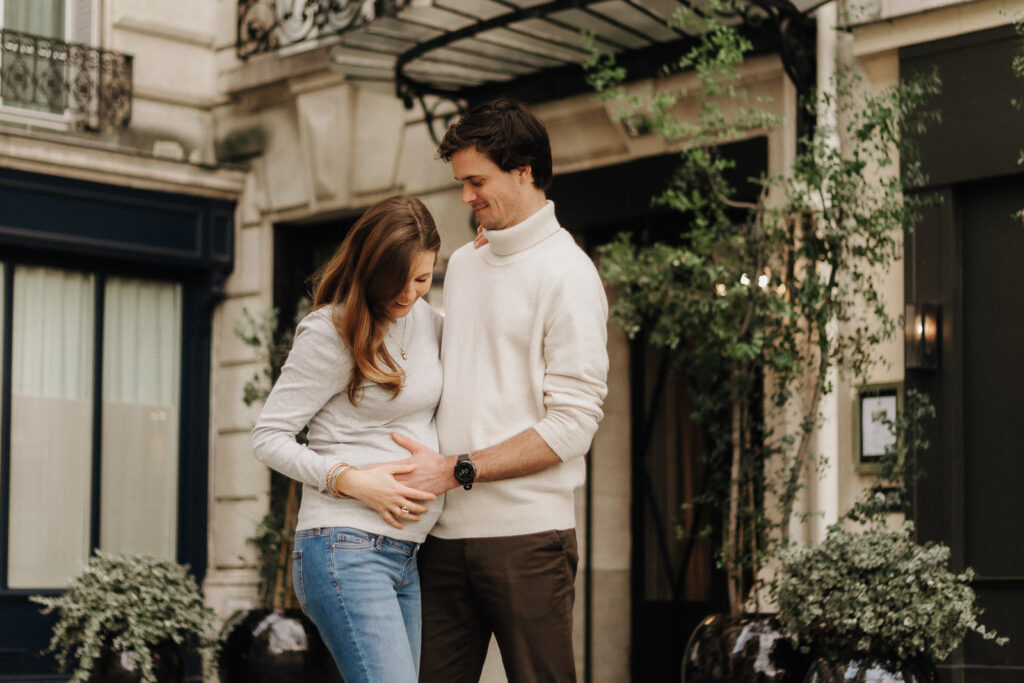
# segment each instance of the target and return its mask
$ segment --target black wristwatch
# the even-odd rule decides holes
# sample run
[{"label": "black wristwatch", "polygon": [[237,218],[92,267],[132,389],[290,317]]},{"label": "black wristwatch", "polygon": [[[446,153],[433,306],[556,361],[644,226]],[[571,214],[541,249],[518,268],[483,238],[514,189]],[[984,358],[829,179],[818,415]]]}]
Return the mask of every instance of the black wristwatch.
[{"label": "black wristwatch", "polygon": [[476,469],[468,453],[457,456],[457,461],[454,467],[454,476],[457,482],[467,490],[471,489],[475,479],[476,473]]}]

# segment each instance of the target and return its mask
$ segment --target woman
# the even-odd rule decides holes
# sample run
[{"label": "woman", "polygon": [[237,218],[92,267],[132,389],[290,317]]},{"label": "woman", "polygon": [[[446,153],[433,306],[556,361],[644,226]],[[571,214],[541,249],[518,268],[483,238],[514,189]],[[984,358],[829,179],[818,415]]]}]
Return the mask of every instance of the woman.
[{"label": "woman", "polygon": [[[420,646],[420,602],[415,553],[439,514],[442,500],[397,482],[393,475],[414,469],[401,461],[409,455],[391,439],[396,431],[437,447],[434,413],[440,396],[442,377],[439,355],[441,317],[420,299],[429,289],[440,241],[433,218],[419,199],[394,196],[373,206],[359,219],[317,280],[312,312],[299,323],[290,354],[252,432],[255,456],[272,468],[304,484],[293,556],[294,587],[302,608],[319,629],[346,682],[412,683],[417,680]],[[308,446],[296,442],[295,435],[308,424]]]}]

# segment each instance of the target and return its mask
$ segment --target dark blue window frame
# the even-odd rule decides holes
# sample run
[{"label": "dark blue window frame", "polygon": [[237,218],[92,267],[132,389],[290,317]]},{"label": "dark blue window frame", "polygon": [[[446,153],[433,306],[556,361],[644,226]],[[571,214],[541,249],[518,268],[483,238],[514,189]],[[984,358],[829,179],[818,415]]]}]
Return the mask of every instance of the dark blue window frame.
[{"label": "dark blue window frame", "polygon": [[[124,187],[0,168],[0,261],[4,261],[4,283],[0,314],[4,316],[2,352],[2,412],[0,416],[0,644],[0,677],[52,674],[52,663],[37,656],[41,644],[45,644],[52,619],[42,617],[26,596],[42,591],[6,589],[9,508],[12,300],[13,270],[17,265],[45,265],[94,274],[98,282],[95,376],[102,377],[102,283],[107,276],[118,275],[157,279],[180,284],[183,291],[177,560],[190,565],[198,581],[203,581],[207,563],[208,437],[212,311],[223,295],[223,282],[233,265],[234,202],[216,199]],[[94,395],[92,548],[99,543],[99,488],[100,390],[98,382]]]}]

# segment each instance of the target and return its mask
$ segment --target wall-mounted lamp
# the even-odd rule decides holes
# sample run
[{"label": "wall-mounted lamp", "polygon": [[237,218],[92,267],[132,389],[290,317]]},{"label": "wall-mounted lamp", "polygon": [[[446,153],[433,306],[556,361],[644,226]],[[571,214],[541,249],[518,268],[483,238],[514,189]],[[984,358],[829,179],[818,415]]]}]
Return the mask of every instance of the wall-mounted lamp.
[{"label": "wall-mounted lamp", "polygon": [[905,313],[905,364],[906,368],[936,370],[939,364],[940,314],[940,308],[938,304],[931,302],[914,302],[906,304]]}]

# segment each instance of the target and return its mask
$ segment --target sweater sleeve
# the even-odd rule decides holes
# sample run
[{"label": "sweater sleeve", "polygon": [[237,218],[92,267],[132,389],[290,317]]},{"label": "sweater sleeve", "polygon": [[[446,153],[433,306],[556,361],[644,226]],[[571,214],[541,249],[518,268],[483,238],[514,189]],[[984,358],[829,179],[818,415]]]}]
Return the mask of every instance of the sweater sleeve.
[{"label": "sweater sleeve", "polygon": [[576,269],[565,274],[552,289],[548,319],[545,325],[543,354],[545,363],[543,386],[545,417],[533,427],[563,461],[584,455],[588,450],[603,413],[601,407],[607,392],[607,378],[609,363],[607,349],[607,325],[608,305],[602,284],[596,271],[588,261],[587,268]]},{"label": "sweater sleeve", "polygon": [[256,458],[273,469],[295,480],[325,491],[327,471],[336,460],[324,457],[294,440],[296,436],[332,397],[345,391],[352,364],[350,354],[339,339],[326,308],[310,314],[300,322],[284,366],[268,397],[252,432],[252,447]]}]

